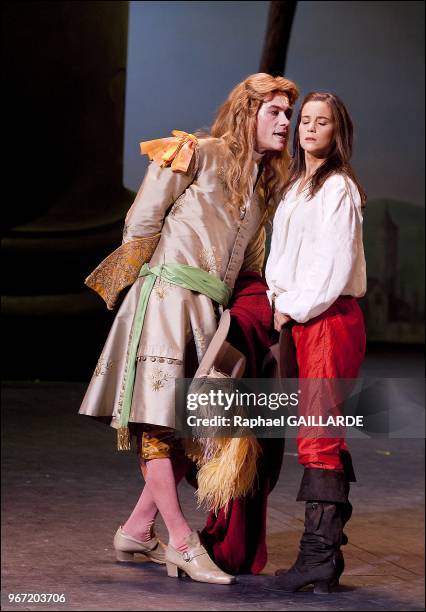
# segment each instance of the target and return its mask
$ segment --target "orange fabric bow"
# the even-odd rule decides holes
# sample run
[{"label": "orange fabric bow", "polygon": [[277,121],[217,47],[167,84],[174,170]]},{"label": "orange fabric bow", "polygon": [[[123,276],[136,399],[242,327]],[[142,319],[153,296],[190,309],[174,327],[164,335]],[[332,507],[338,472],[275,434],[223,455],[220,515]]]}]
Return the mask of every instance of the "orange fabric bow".
[{"label": "orange fabric bow", "polygon": [[172,130],[173,137],[158,139],[140,143],[141,153],[146,154],[161,167],[171,166],[172,171],[186,173],[191,162],[195,149],[198,144],[197,138],[192,134],[176,130]]}]

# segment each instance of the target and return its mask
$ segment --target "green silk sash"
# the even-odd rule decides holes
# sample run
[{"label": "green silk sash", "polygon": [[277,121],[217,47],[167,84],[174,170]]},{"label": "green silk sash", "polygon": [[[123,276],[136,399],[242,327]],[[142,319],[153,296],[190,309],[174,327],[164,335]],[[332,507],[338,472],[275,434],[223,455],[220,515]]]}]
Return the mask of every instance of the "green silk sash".
[{"label": "green silk sash", "polygon": [[158,276],[168,282],[205,295],[221,305],[226,305],[230,299],[231,291],[224,282],[198,267],[182,264],[171,263],[160,265],[150,268],[148,264],[144,264],[139,273],[139,277],[147,277],[142,287],[132,326],[126,360],[124,379],[124,389],[121,402],[121,413],[118,431],[118,450],[130,450],[130,434],[128,425],[131,409],[136,369],[137,353],[144,322],[145,315],[151,292]]}]

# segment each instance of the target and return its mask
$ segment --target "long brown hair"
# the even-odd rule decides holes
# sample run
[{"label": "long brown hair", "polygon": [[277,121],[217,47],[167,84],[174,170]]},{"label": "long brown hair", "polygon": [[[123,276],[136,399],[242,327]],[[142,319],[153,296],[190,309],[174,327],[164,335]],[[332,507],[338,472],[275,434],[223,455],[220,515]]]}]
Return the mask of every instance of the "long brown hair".
[{"label": "long brown hair", "polygon": [[305,164],[305,153],[300,144],[299,135],[299,126],[301,121],[302,113],[305,104],[311,101],[321,101],[327,103],[332,113],[334,125],[334,137],[331,149],[327,158],[315,172],[311,178],[309,188],[309,197],[312,199],[330,175],[337,173],[346,174],[356,185],[360,194],[362,205],[366,203],[366,194],[355,175],[350,162],[352,154],[353,136],[353,124],[350,116],[343,102],[336,94],[330,93],[311,92],[304,98],[298,114],[294,133],[293,146],[293,156],[290,168],[290,175],[285,189],[286,193],[296,181],[304,175],[306,169]]},{"label": "long brown hair", "polygon": [[[274,77],[266,73],[256,73],[248,77],[233,89],[224,103],[220,108],[215,121],[211,129],[211,136],[224,139],[228,153],[224,168],[223,177],[230,199],[230,203],[233,207],[237,208],[244,203],[249,195],[253,165],[253,154],[256,141],[257,114],[263,102],[272,98],[277,92],[287,96],[291,108],[297,99],[299,94],[297,86],[291,81],[281,76]],[[283,194],[288,175],[290,156],[286,148],[281,152],[266,152],[262,160],[263,170],[261,180],[266,206],[270,207],[270,215]]]}]

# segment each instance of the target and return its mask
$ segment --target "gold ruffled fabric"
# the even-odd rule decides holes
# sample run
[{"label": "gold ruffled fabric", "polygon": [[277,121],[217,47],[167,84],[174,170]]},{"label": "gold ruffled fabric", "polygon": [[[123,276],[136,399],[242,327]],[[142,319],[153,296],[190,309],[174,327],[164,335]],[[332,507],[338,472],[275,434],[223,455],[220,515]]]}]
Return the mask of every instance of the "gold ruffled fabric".
[{"label": "gold ruffled fabric", "polygon": [[99,294],[105,301],[108,309],[112,310],[116,305],[120,292],[125,288],[133,284],[138,277],[140,269],[144,263],[149,262],[162,234],[159,233],[152,236],[141,238],[124,243],[99,264],[95,270],[86,278],[85,284]]},{"label": "gold ruffled fabric", "polygon": [[173,137],[158,139],[140,143],[141,153],[148,155],[150,160],[156,162],[161,168],[170,166],[173,172],[187,173],[198,144],[197,138],[192,134],[177,130],[172,130]]}]

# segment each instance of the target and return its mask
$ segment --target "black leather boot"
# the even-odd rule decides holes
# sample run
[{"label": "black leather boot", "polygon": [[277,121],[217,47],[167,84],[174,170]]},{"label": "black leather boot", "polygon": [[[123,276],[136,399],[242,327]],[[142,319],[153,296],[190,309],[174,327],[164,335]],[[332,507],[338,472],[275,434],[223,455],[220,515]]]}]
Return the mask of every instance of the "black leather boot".
[{"label": "black leather boot", "polygon": [[[348,499],[350,489],[350,482],[356,482],[356,478],[352,462],[352,458],[348,450],[340,450],[340,458],[343,466],[345,481],[345,494]],[[340,508],[342,521],[342,530],[351,517],[353,508],[351,503],[347,500],[344,504],[340,504]],[[334,583],[330,586],[338,586],[340,577],[344,570],[345,566],[344,557],[342,552],[340,549],[337,553],[337,559],[338,576]],[[345,545],[348,543],[348,539],[345,533],[343,531],[341,545]]]},{"label": "black leather boot", "polygon": [[[344,571],[345,565],[344,557],[342,552],[339,547],[339,549],[336,553],[337,577],[330,586],[334,587],[339,585],[339,580]],[[349,501],[344,504],[338,504],[340,510],[342,523],[342,530],[347,522],[350,518],[352,514],[352,505]],[[342,531],[342,540],[340,545],[345,545],[348,543],[348,539],[345,533]],[[349,482],[348,485],[349,488]]]},{"label": "black leather boot", "polygon": [[337,584],[344,567],[344,559],[339,547],[344,541],[343,532],[344,517],[348,520],[351,507],[347,499],[348,485],[344,473],[330,470],[306,468],[303,477],[297,500],[306,501],[305,514],[305,530],[300,542],[299,555],[294,565],[284,574],[281,569],[275,573],[280,576],[279,585],[284,592],[294,592],[307,585],[314,584],[314,593],[328,593],[331,587]]}]

